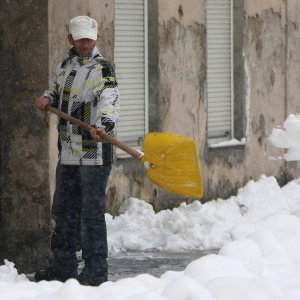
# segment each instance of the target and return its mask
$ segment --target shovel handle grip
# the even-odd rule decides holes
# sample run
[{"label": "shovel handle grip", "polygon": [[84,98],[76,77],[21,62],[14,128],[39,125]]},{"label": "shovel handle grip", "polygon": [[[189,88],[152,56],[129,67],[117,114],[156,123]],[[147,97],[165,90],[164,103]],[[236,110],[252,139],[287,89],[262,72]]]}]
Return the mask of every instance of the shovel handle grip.
[{"label": "shovel handle grip", "polygon": [[[46,110],[47,110],[68,121],[78,126],[87,131],[90,131],[93,127],[85,123],[80,120],[65,113],[57,109],[49,104],[46,105]],[[100,133],[100,136],[108,142],[112,144],[118,148],[124,151],[133,157],[140,160],[141,158],[141,153],[121,142],[116,139],[105,133]]]}]

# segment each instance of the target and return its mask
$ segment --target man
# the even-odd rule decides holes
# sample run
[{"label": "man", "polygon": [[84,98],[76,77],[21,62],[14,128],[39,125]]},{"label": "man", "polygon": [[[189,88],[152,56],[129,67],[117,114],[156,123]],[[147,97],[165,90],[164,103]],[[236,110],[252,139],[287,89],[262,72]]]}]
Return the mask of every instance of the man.
[{"label": "man", "polygon": [[[51,240],[51,249],[53,253],[53,263],[47,269],[36,272],[35,277],[37,281],[44,280],[56,280],[65,281],[70,278],[77,278],[82,285],[98,285],[107,280],[107,242],[105,216],[105,190],[112,163],[112,145],[104,141],[101,137],[102,131],[112,135],[118,118],[119,103],[118,98],[119,93],[114,70],[110,63],[104,59],[95,46],[98,38],[97,27],[97,22],[93,19],[86,16],[78,16],[70,20],[68,40],[73,47],[69,50],[69,56],[57,65],[50,88],[43,95],[37,102],[39,110],[46,111],[46,105],[50,104],[71,115],[91,125],[94,128],[87,132],[63,119],[58,120],[58,138],[59,160],[56,172],[56,190],[54,196],[52,210],[52,217],[55,221],[55,228]],[[81,240],[82,256],[85,262],[85,266],[82,272],[77,276],[76,239],[78,225],[81,229]]]}]

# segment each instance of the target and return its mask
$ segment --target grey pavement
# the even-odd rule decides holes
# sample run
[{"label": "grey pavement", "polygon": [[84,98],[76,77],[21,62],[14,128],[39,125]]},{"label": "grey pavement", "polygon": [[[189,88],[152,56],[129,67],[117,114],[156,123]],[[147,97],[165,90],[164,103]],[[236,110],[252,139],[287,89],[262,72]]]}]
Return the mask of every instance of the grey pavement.
[{"label": "grey pavement", "polygon": [[[108,259],[109,271],[108,281],[116,281],[123,278],[134,277],[140,274],[148,274],[159,277],[167,271],[183,271],[189,263],[205,255],[218,252],[216,251],[218,250],[204,251],[174,252],[166,251],[129,251],[110,254]],[[34,273],[26,275],[28,279],[34,281]],[[79,273],[83,268],[84,264],[81,260],[79,264]],[[80,254],[78,258],[80,259]]]},{"label": "grey pavement", "polygon": [[128,251],[114,254],[111,254],[108,259],[109,269],[109,281],[115,281],[124,278],[137,276],[137,275],[146,273],[158,277],[167,271],[183,271],[189,263],[202,256],[211,253],[215,253],[218,251],[204,251],[182,252],[156,251],[147,251],[143,252],[137,251]]}]

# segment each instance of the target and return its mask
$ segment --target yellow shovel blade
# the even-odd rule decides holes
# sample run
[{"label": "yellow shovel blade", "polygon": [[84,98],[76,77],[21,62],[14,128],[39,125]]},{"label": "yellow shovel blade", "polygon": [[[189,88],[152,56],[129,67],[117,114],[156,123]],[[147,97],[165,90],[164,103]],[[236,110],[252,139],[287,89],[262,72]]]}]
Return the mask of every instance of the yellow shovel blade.
[{"label": "yellow shovel blade", "polygon": [[168,133],[153,132],[148,134],[147,134],[144,140],[144,156],[142,160],[147,170],[147,175],[151,181],[168,191],[175,194],[196,198],[200,198],[203,196],[203,192],[200,168],[200,163],[198,155],[197,145],[193,139],[180,135]]}]

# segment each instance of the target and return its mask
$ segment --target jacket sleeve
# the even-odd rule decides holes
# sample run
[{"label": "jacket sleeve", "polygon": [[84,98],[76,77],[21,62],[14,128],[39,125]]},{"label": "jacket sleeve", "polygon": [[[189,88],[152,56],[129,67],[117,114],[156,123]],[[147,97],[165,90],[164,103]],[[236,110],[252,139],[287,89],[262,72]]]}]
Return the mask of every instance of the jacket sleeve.
[{"label": "jacket sleeve", "polygon": [[98,127],[104,126],[107,133],[111,133],[114,129],[116,125],[119,118],[119,91],[114,69],[110,63],[105,61],[101,63],[102,67],[101,74],[101,78],[95,86],[94,89],[94,94],[97,102],[96,105],[96,119],[95,126]]},{"label": "jacket sleeve", "polygon": [[61,67],[61,63],[57,65],[55,70],[52,75],[49,87],[49,89],[45,91],[44,90],[43,97],[46,97],[50,99],[51,105],[57,108],[58,108],[59,96],[59,90],[58,92],[59,86],[57,80],[60,73]]}]

